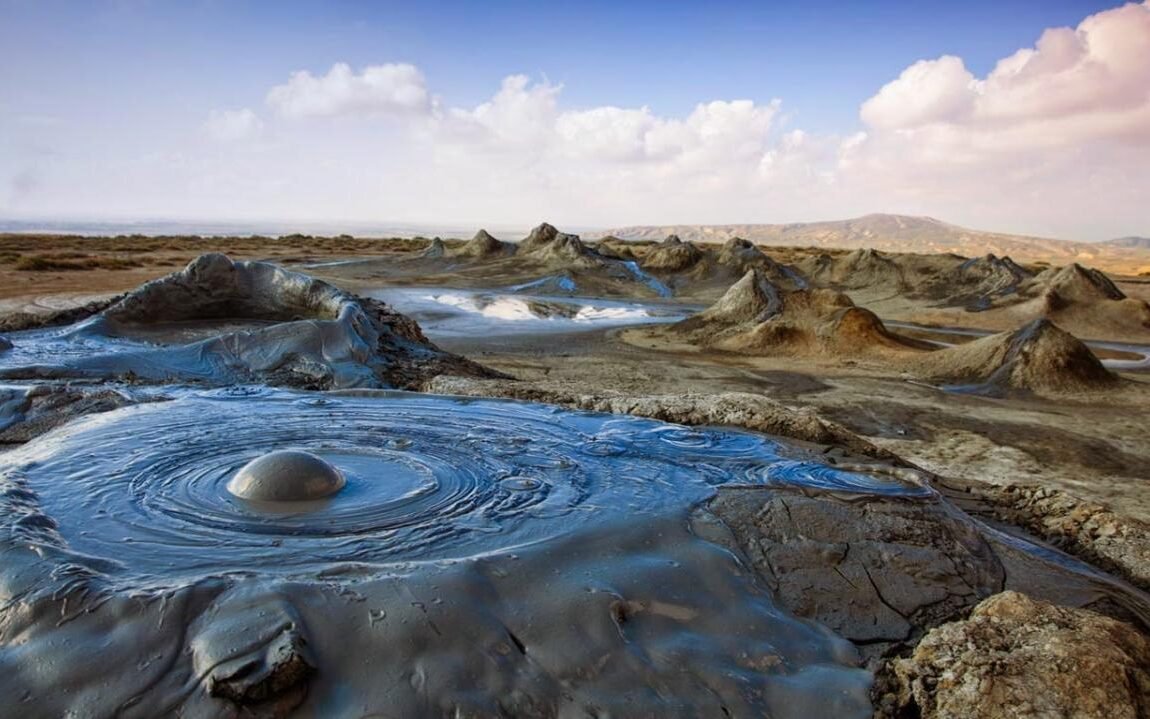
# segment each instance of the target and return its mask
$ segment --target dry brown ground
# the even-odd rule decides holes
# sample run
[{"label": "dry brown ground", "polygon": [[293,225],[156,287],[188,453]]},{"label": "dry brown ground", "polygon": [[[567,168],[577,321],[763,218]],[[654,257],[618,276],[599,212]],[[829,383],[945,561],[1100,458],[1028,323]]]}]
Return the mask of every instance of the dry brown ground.
[{"label": "dry brown ground", "polygon": [[426,244],[426,240],[384,239],[361,239],[346,237],[320,238],[296,235],[279,238],[119,237],[88,237],[61,235],[10,235],[0,235],[0,301],[0,310],[8,310],[19,304],[41,304],[52,308],[60,300],[45,299],[53,296],[92,297],[118,293],[178,269],[200,254],[207,252],[224,252],[234,259],[268,259],[287,264],[297,264],[412,251]]}]

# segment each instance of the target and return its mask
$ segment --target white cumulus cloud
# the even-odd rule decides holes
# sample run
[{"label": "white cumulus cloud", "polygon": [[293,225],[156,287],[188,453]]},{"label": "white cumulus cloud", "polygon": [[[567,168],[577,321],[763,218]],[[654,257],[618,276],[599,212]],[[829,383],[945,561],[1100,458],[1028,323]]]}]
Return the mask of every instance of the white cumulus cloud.
[{"label": "white cumulus cloud", "polygon": [[[957,57],[947,56],[915,63],[863,104],[859,114],[864,123],[876,130],[911,130],[931,125],[945,125],[962,132],[973,145],[983,142],[988,150],[1025,145],[1029,134],[1032,144],[1048,146],[1052,141],[1079,142],[1133,133],[1150,141],[1150,123],[1145,122],[1150,110],[1150,2],[1127,5],[1090,16],[1075,28],[1046,29],[1034,47],[1022,49],[1000,61],[984,79],[975,78]],[[996,134],[1001,141],[978,140],[976,134]]]},{"label": "white cumulus cloud", "polygon": [[408,64],[388,64],[368,66],[356,74],[347,63],[336,63],[324,76],[316,77],[306,70],[293,73],[287,83],[273,87],[268,93],[266,99],[268,105],[286,117],[329,117],[343,115],[370,115],[386,113],[417,113],[429,111],[431,101],[423,75],[415,66]]}]

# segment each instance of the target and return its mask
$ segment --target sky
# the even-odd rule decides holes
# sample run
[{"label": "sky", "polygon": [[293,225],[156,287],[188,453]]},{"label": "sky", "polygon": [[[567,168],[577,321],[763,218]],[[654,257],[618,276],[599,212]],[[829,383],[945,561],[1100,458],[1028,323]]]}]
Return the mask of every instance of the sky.
[{"label": "sky", "polygon": [[526,227],[545,219],[560,226],[609,227],[637,224],[794,222],[845,218],[875,212],[926,215],[974,228],[1083,240],[1150,234],[1150,0],[1136,5],[1055,0],[940,2],[581,2],[260,2],[240,0],[0,0],[0,219],[331,222],[350,221]]}]

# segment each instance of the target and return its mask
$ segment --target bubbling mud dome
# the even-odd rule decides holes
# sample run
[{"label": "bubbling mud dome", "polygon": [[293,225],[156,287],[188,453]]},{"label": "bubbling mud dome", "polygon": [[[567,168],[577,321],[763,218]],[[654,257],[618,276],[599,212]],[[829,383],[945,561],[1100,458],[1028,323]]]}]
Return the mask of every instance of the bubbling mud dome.
[{"label": "bubbling mud dome", "polygon": [[[921,490],[886,476],[848,472],[802,459],[767,438],[736,431],[700,431],[637,418],[570,412],[510,401],[464,401],[418,394],[388,393],[386,397],[317,397],[281,391],[235,400],[227,391],[121,410],[82,420],[5,456],[4,464],[20,473],[73,550],[121,562],[115,573],[139,582],[167,582],[221,572],[250,570],[304,576],[337,563],[459,558],[543,541],[620,516],[657,515],[691,506],[710,495],[714,486],[729,483],[800,485],[826,490],[910,493]],[[310,475],[319,489],[306,489]]]}]

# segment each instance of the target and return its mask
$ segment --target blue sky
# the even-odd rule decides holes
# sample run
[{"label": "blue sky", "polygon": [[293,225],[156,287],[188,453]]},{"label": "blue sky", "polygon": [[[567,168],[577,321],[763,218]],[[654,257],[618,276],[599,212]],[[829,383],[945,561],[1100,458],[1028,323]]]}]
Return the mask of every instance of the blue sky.
[{"label": "blue sky", "polygon": [[[580,225],[686,221],[787,221],[848,215],[860,211],[915,211],[969,224],[991,223],[1016,231],[1079,237],[1150,231],[1145,213],[1099,206],[1096,219],[1043,218],[1040,202],[1014,208],[983,194],[932,203],[917,191],[938,176],[938,194],[955,194],[939,167],[899,167],[898,174],[911,184],[882,193],[847,188],[840,178],[841,144],[862,131],[872,172],[906,153],[890,147],[890,158],[876,157],[880,134],[915,136],[915,149],[923,148],[928,132],[886,119],[881,132],[860,117],[860,107],[915,63],[954,55],[977,85],[1001,60],[1033,46],[1047,28],[1076,28],[1085,19],[1118,6],[1111,2],[750,3],[535,3],[197,2],[0,0],[0,133],[0,181],[15,188],[0,192],[0,216],[161,216],[218,219],[272,215],[316,219],[352,215],[357,219],[529,222],[547,210]],[[770,152],[772,168],[795,157],[786,134],[800,129],[809,155],[796,176],[829,178],[839,201],[804,204],[794,191],[719,174],[735,157],[707,151],[714,164],[704,169],[701,158],[683,174],[667,169],[665,155],[610,166],[548,143],[497,152],[442,139],[442,117],[435,118],[435,130],[390,118],[376,106],[367,116],[292,124],[277,117],[266,96],[300,70],[321,78],[338,62],[356,71],[402,62],[416,67],[438,113],[469,112],[492,99],[506,76],[526,75],[533,86],[561,87],[551,116],[603,108],[648,109],[657,122],[687,121],[700,102],[750,100],[760,109],[779,101],[768,123],[752,123],[759,175]],[[299,179],[279,207],[267,187],[250,186],[250,203],[238,202],[245,181],[285,169],[283,152],[308,160],[319,146],[327,157],[377,156],[363,167],[332,169],[321,192]],[[519,198],[462,198],[465,188],[444,185],[442,177],[494,165],[537,173],[536,182],[559,188],[554,196],[502,183]],[[252,145],[223,151],[202,141],[209,113],[250,111]],[[632,203],[600,202],[587,187],[575,193],[571,176],[548,173],[560,161],[618,192],[643,182]],[[439,187],[462,196],[434,202],[394,195],[405,188],[386,173],[414,174],[422,194]],[[1110,151],[1114,138],[1071,133],[1061,149]],[[935,113],[929,122],[972,133],[970,147],[987,145],[974,135],[987,125]],[[354,202],[309,201],[342,177],[358,199]],[[693,188],[697,202],[656,203],[652,184],[660,181],[672,195]],[[1137,68],[1111,68],[1106,77],[1122,75],[1125,97],[1142,92]],[[1103,182],[1144,183],[1147,176],[1133,168]],[[224,193],[202,190],[223,178],[233,183]],[[362,187],[365,178],[380,182],[378,199]],[[985,178],[1002,177],[1002,168],[987,160]],[[969,151],[950,155],[968,173]],[[1050,177],[1052,192],[1065,190],[1066,177]],[[1141,134],[1131,140],[1138,156],[1147,149]],[[1028,166],[1045,165],[1048,158],[1028,155]]]}]

